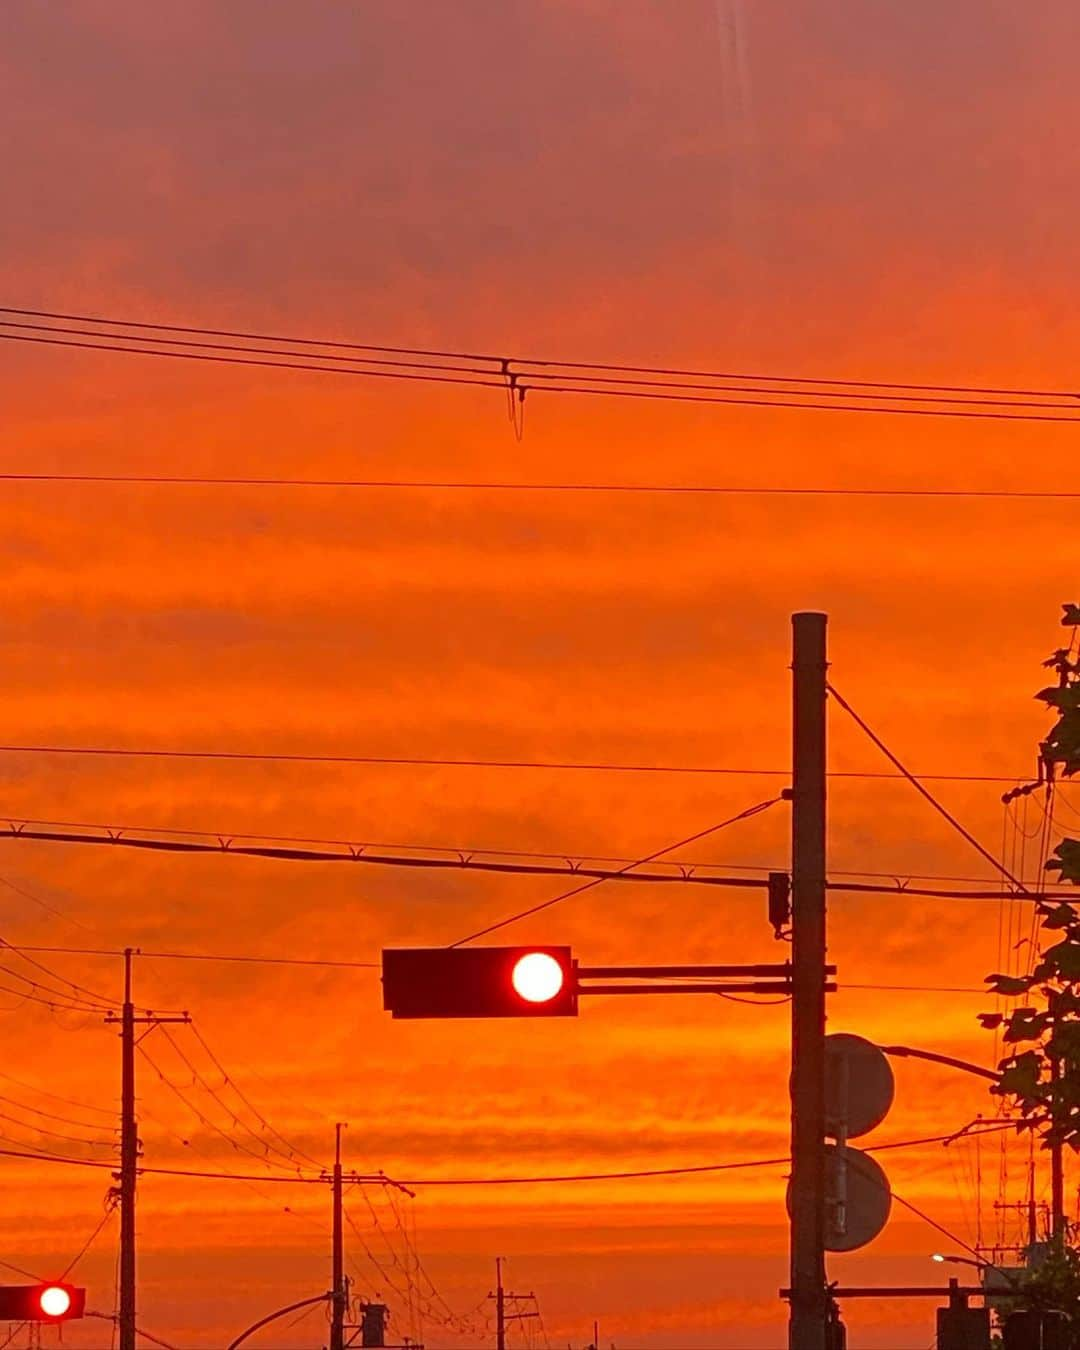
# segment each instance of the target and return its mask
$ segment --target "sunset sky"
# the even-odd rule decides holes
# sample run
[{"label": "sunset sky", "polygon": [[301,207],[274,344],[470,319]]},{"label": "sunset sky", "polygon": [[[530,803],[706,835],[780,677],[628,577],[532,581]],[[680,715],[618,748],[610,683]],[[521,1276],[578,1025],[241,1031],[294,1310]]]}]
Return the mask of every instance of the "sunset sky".
[{"label": "sunset sky", "polygon": [[[1075,4],[840,0],[193,0],[170,6],[125,0],[7,0],[0,15],[5,201],[0,217],[0,303],[15,307],[498,355],[941,384],[1074,389],[1080,352]],[[790,757],[790,613],[828,612],[833,682],[906,763],[921,773],[1024,778],[1046,729],[1040,663],[1061,640],[1060,603],[1080,599],[1075,503],[1042,499],[626,495],[482,490],[214,487],[0,481],[4,744],[781,769]],[[0,474],[37,473],[862,488],[1076,490],[1076,427],[529,396],[518,441],[500,393],[2,343]],[[342,1120],[349,1166],[415,1180],[640,1170],[785,1156],[789,1009],[690,999],[592,1000],[575,1022],[394,1023],[382,1011],[377,969],[145,959],[135,963],[139,1004],[190,1011],[206,1043],[272,1128],[321,1163]],[[672,1179],[525,1186],[415,1187],[415,1200],[352,1191],[347,1239],[359,1291],[388,1297],[395,1331],[449,1349],[493,1344],[478,1308],[503,1255],[513,1289],[537,1292],[551,1347],[615,1344],[621,1350],[767,1350],[786,1339],[784,1166]],[[641,858],[779,792],[782,776],[94,758],[0,753],[2,818]],[[0,839],[0,937],[24,945],[377,961],[382,946],[444,944],[564,889],[561,879],[157,855]],[[140,1324],[174,1347],[219,1347],[262,1314],[327,1287],[330,1197],[321,1187],[146,1176],[140,1187]],[[834,895],[830,951],[841,972],[829,1027],[993,1063],[994,1039],[976,1024],[985,973],[1026,959],[1027,916],[994,903]],[[506,940],[568,942],[585,962],[780,961],[760,893],[609,883],[505,931]],[[167,1028],[224,1108],[159,1031],[138,1066],[146,1165],[260,1173],[263,1129],[187,1028]],[[1,992],[0,1098],[114,1130],[120,1054],[113,1028]],[[830,871],[995,880],[993,869],[903,782],[839,777],[830,788]],[[100,1221],[108,1172],[3,1158],[1,1260],[50,1278],[62,1272]],[[1002,1145],[995,1139],[882,1154],[895,1191],[967,1244],[998,1234]],[[997,1108],[976,1079],[902,1063],[895,1106],[874,1143],[943,1134]],[[934,1283],[930,1252],[961,1248],[898,1204],[885,1234],[863,1252],[830,1260],[831,1277],[854,1283]],[[1041,817],[1034,798],[1003,824],[1002,783],[953,780],[932,788],[984,845],[1033,879]],[[786,866],[790,813],[779,804],[688,852],[729,869]],[[854,1346],[915,1350],[931,1338],[931,1303],[860,1303],[845,1309]],[[113,1311],[116,1216],[74,1270],[93,1310]],[[50,971],[118,999],[117,957],[39,952]],[[888,773],[889,765],[834,706],[832,769]],[[322,1345],[321,1313],[251,1344]],[[0,1117],[0,1148],[69,1147]],[[105,1321],[65,1327],[72,1348],[109,1345]],[[1007,1196],[1021,1199],[1026,1142],[1008,1144]],[[1080,827],[1080,789],[1063,789],[1060,828]],[[409,1310],[367,1253],[427,1303]],[[411,1263],[406,1230],[454,1322]]]}]

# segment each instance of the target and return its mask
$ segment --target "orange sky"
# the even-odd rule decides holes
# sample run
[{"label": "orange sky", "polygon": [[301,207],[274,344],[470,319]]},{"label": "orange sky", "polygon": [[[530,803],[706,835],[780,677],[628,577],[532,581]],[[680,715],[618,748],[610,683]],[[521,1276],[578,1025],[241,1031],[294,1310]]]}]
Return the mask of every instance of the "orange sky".
[{"label": "orange sky", "polygon": [[[2,66],[7,199],[0,223],[3,303],[405,345],[864,378],[1074,386],[1080,339],[1075,279],[1077,10],[1069,4],[868,7],[853,0],[509,0],[156,6],[95,0],[64,8],[7,0]],[[969,774],[1026,774],[1047,720],[1031,698],[1077,580],[1076,532],[1062,502],[830,498],[693,498],[3,484],[3,742],[784,767],[789,753],[789,613],[827,609],[835,683],[914,769]],[[376,972],[144,961],[136,968],[140,1002],[191,1009],[210,1044],[275,1127],[320,1159],[344,1119],[351,1165],[416,1177],[595,1171],[771,1157],[786,1150],[787,1010],[681,1000],[589,1002],[577,1023],[393,1024],[381,1011]],[[1,472],[33,471],[843,486],[1075,488],[1073,428],[528,398],[524,440],[513,439],[501,395],[4,346]],[[502,1253],[515,1287],[537,1290],[552,1345],[585,1344],[598,1317],[605,1346],[770,1348],[784,1343],[783,1167],[681,1181],[479,1190],[423,1189],[407,1207],[426,1269],[455,1310],[475,1308]],[[772,794],[778,779],[4,757],[2,809],[12,816],[640,857]],[[1,875],[65,912],[62,922],[13,890],[1,897],[9,941],[374,959],[382,945],[442,943],[558,891],[557,880],[149,856],[7,842]],[[142,1322],[173,1345],[213,1347],[271,1308],[326,1286],[328,1200],[319,1190],[146,1179],[140,1195]],[[510,931],[515,940],[569,941],[586,961],[780,960],[757,895],[607,885]],[[843,983],[976,987],[1001,958],[997,907],[836,896],[831,943]],[[990,878],[989,868],[903,785],[838,779],[830,801],[833,868]],[[48,1274],[65,1266],[100,1217],[105,1174],[6,1161],[0,1258]],[[6,1016],[5,1072],[78,1101],[111,1107],[119,1088],[116,1039],[95,1023],[22,1005]],[[846,990],[832,1001],[831,1026],[991,1061],[979,995]],[[896,1190],[971,1243],[979,1167],[985,1236],[995,1232],[998,1145],[885,1154]],[[147,1162],[255,1170],[146,1070],[140,1085]],[[976,1081],[904,1064],[882,1142],[958,1128],[991,1104]],[[942,1237],[900,1209],[879,1242],[830,1266],[844,1281],[924,1282]],[[888,1350],[926,1345],[930,1306],[860,1304],[846,1310],[854,1344]],[[777,807],[695,852],[727,865],[783,866],[788,817]],[[999,787],[949,783],[939,795],[993,849],[1001,843]],[[115,1225],[78,1267],[95,1309],[112,1309]],[[838,712],[833,719],[833,768],[887,768]],[[115,959],[48,956],[68,978],[117,992]],[[230,1124],[162,1039],[146,1048],[206,1114]],[[385,1265],[386,1239],[359,1198],[353,1218]],[[102,1345],[103,1322],[66,1329],[65,1345]],[[261,1344],[319,1344],[314,1321]],[[470,1343],[428,1319],[421,1332],[433,1347]],[[387,1290],[352,1236],[362,1289]],[[372,1195],[382,1228],[396,1241],[389,1202]],[[398,1332],[422,1328],[391,1294]]]}]

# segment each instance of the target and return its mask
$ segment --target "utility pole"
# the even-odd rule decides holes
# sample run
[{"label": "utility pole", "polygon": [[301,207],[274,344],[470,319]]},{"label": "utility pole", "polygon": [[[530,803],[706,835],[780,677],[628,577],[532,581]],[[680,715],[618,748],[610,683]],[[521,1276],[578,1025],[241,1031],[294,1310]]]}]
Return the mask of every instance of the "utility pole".
[{"label": "utility pole", "polygon": [[808,612],[793,614],[792,945],[792,999],[790,1299],[789,1350],[826,1350],[829,1301],[825,1271],[825,1112],[824,1091],[826,947],[826,614]]},{"label": "utility pole", "polygon": [[121,1077],[120,1263],[119,1280],[119,1350],[135,1350],[136,1286],[136,1246],[135,1207],[139,1146],[135,1108],[135,1017],[132,999],[132,948],[124,950],[124,998],[121,1017],[122,1070]]},{"label": "utility pole", "polygon": [[120,1173],[114,1175],[119,1182],[120,1198],[119,1324],[119,1350],[136,1350],[136,1194],[140,1145],[136,1115],[135,1072],[136,1025],[145,1024],[150,1027],[167,1022],[190,1022],[187,1012],[177,1016],[136,1015],[132,997],[132,948],[124,950],[124,997],[120,1018],[110,1013],[105,1019],[107,1023],[121,1023],[121,1116]]},{"label": "utility pole", "polygon": [[348,1303],[348,1291],[344,1271],[343,1232],[343,1177],[341,1155],[341,1141],[343,1124],[339,1122],[335,1127],[335,1159],[332,1175],[332,1201],[333,1207],[332,1230],[332,1272],[330,1350],[345,1350],[345,1325]]},{"label": "utility pole", "polygon": [[[1051,1239],[1058,1246],[1063,1248],[1067,1235],[1068,1223],[1065,1211],[1064,1158],[1062,1141],[1055,1138],[1050,1142],[1051,1180]],[[1050,1080],[1053,1108],[1058,1108],[1061,1089],[1061,1071],[1058,1056],[1050,1055]]]},{"label": "utility pole", "polygon": [[[503,1258],[496,1258],[496,1288],[494,1294],[489,1294],[488,1298],[494,1300],[496,1307],[496,1350],[506,1350],[508,1324],[540,1317],[535,1293],[521,1294],[505,1291],[502,1272]],[[521,1302],[531,1302],[535,1306],[531,1309],[523,1309],[519,1306]],[[510,1312],[506,1311],[508,1300],[513,1306]]]},{"label": "utility pole", "polygon": [[506,1350],[505,1319],[505,1296],[502,1278],[502,1258],[497,1256],[496,1261],[497,1280],[496,1285],[497,1350]]}]

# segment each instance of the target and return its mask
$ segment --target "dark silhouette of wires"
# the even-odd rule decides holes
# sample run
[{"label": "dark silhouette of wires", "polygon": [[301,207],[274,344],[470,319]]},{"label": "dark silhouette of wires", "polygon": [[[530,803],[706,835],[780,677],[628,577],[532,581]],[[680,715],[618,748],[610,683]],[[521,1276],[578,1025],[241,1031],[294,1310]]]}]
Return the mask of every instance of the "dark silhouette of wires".
[{"label": "dark silhouette of wires", "polygon": [[[239,751],[153,747],[25,745],[0,745],[0,753],[88,757],[196,760],[266,763],[292,763],[521,770],[761,777],[790,777],[790,769],[734,766],[520,760],[437,756],[401,756],[290,752]],[[1023,782],[1025,775],[985,775],[929,772],[918,775],[924,781],[1014,783]],[[906,774],[867,771],[842,770],[829,772],[829,778],[840,779],[903,781]]]},{"label": "dark silhouette of wires", "polygon": [[479,493],[671,495],[717,497],[837,497],[966,500],[1072,500],[1080,498],[1080,491],[1023,489],[772,486],[764,485],[582,482],[524,482],[275,477],[104,473],[0,472],[0,482],[51,484],[231,488],[331,489],[474,492]]},{"label": "dark silhouette of wires", "polygon": [[[741,821],[748,819],[761,813],[784,799],[780,795],[755,804],[728,818],[627,864],[615,874],[628,873],[634,868],[644,865]],[[481,928],[448,945],[456,948],[536,914],[599,885],[610,878],[602,876],[593,878],[555,896]]]},{"label": "dark silhouette of wires", "polygon": [[495,389],[507,395],[517,427],[527,392],[807,411],[1053,422],[1080,422],[1080,404],[1072,391],[923,383],[687,369],[673,367],[555,360],[294,337],[1,306],[0,340],[202,362]]}]

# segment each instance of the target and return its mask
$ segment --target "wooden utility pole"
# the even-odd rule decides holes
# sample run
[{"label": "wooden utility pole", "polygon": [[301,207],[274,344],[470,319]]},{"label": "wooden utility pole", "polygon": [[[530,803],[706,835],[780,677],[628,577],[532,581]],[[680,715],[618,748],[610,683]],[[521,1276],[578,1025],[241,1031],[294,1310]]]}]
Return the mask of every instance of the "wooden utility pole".
[{"label": "wooden utility pole", "polygon": [[120,1171],[115,1176],[119,1183],[120,1207],[119,1310],[118,1318],[119,1350],[136,1350],[136,1193],[140,1147],[136,1114],[135,1050],[136,1046],[135,1028],[138,1024],[185,1023],[191,1021],[187,1013],[176,1016],[160,1016],[149,1013],[137,1016],[132,999],[132,948],[124,950],[124,997],[120,1018],[110,1013],[106,1018],[107,1023],[119,1022],[121,1041],[121,1114]]},{"label": "wooden utility pole", "polygon": [[119,1297],[119,1350],[135,1350],[136,1284],[136,1250],[135,1205],[139,1146],[135,1108],[135,1018],[132,1000],[132,948],[124,951],[124,998],[121,1017],[122,1068],[121,1099],[120,1240]]},{"label": "wooden utility pole", "polygon": [[502,1258],[496,1258],[497,1279],[496,1284],[496,1308],[497,1350],[506,1350],[505,1295],[502,1277]]},{"label": "wooden utility pole", "polygon": [[790,1299],[789,1350],[826,1350],[829,1299],[825,1271],[825,1113],[824,1090],[826,947],[826,616],[810,612],[793,614],[792,945],[792,998]]},{"label": "wooden utility pole", "polygon": [[[507,1330],[510,1323],[539,1318],[538,1308],[524,1309],[520,1307],[521,1302],[536,1303],[536,1296],[533,1292],[521,1294],[506,1291],[503,1282],[503,1258],[496,1258],[496,1286],[494,1294],[489,1294],[488,1298],[494,1300],[496,1307],[496,1350],[506,1350],[507,1342]],[[507,1311],[508,1300],[512,1306],[511,1311]]]},{"label": "wooden utility pole", "polygon": [[345,1324],[348,1305],[348,1291],[344,1271],[343,1228],[343,1179],[341,1151],[342,1122],[335,1125],[335,1159],[332,1176],[332,1270],[330,1350],[345,1350]]}]

